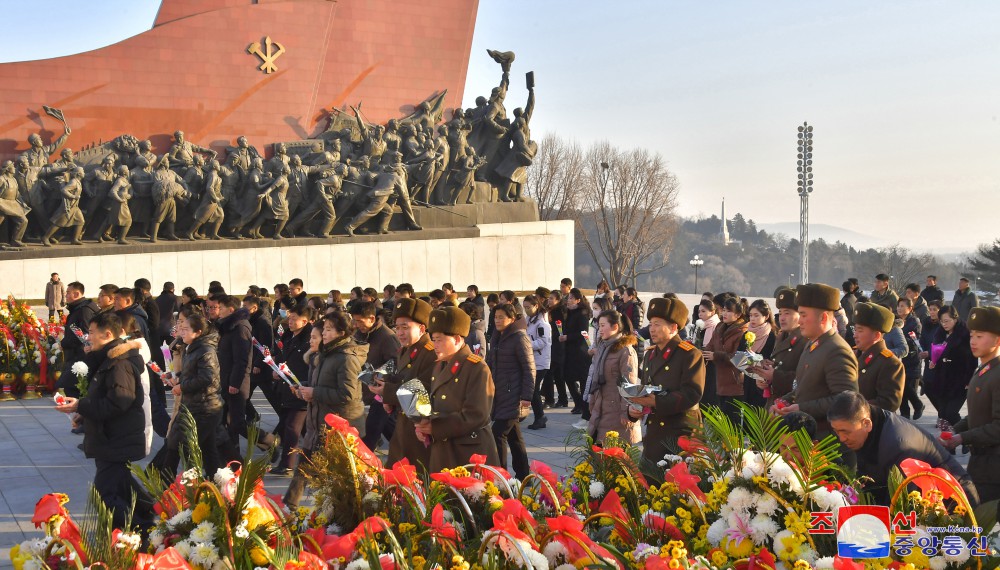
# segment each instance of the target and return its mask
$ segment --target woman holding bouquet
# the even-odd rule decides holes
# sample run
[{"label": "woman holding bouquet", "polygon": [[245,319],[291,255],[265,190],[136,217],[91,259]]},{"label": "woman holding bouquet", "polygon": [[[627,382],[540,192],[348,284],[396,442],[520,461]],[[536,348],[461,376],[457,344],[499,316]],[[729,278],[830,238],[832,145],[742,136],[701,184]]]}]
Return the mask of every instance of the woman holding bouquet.
[{"label": "woman holding bouquet", "polygon": [[[961,418],[960,411],[966,400],[968,384],[977,366],[977,360],[972,354],[969,342],[971,334],[965,323],[960,320],[958,313],[954,306],[945,306],[940,309],[938,316],[939,327],[932,343],[931,358],[928,366],[933,372],[933,383],[928,385],[926,389],[927,394],[938,411],[938,429],[949,431]],[[943,349],[938,357],[934,358],[937,352],[933,345],[943,345]]]},{"label": "woman holding bouquet", "polygon": [[740,412],[734,401],[745,401],[743,375],[731,361],[736,352],[746,348],[745,334],[748,330],[747,315],[748,309],[746,300],[733,296],[724,299],[721,312],[722,323],[716,330],[704,353],[706,362],[715,363],[717,392],[720,407],[735,423],[740,421]]},{"label": "woman holding bouquet", "polygon": [[[694,344],[699,350],[706,350],[721,322],[717,308],[710,294],[706,293],[709,297],[707,299],[703,297],[697,308],[696,334]],[[706,360],[705,390],[702,400],[702,404],[718,405],[718,399],[716,383],[716,373],[714,363]]]},{"label": "woman holding bouquet", "polygon": [[618,389],[620,379],[632,384],[637,383],[638,359],[634,347],[637,343],[630,320],[614,310],[606,310],[598,316],[599,339],[595,347],[596,352],[590,368],[587,384],[589,388],[589,403],[591,415],[588,425],[588,434],[598,443],[602,443],[608,431],[618,432],[622,440],[633,445],[639,443],[642,438],[640,423],[629,416],[629,402],[622,397]]},{"label": "woman holding bouquet", "polygon": [[[750,305],[748,315],[748,333],[752,333],[753,341],[745,349],[760,355],[765,359],[770,359],[775,346],[777,325],[775,322],[772,310],[766,301],[762,299],[757,299]],[[747,403],[761,407],[765,406],[767,399],[763,395],[763,390],[757,387],[756,379],[745,375],[744,380],[744,392]],[[748,335],[744,337],[749,339]]]}]

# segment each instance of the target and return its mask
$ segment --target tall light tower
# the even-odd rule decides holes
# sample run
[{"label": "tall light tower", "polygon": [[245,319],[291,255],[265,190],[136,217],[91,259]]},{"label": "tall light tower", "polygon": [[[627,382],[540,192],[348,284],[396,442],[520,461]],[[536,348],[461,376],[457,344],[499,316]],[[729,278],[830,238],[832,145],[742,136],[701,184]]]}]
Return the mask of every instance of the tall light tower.
[{"label": "tall light tower", "polygon": [[809,195],[813,190],[812,158],[813,144],[813,127],[806,123],[798,127],[798,153],[797,157],[798,185],[798,193],[800,197],[800,245],[801,249],[800,282],[809,283],[809,236],[808,232],[809,224]]}]

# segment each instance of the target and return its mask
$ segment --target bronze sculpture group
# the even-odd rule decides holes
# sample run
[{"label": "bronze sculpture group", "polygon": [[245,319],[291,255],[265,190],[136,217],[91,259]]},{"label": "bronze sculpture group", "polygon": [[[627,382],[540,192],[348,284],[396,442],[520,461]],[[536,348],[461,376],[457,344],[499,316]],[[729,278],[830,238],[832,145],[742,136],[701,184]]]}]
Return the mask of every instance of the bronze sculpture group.
[{"label": "bronze sculpture group", "polygon": [[36,133],[29,136],[29,150],[0,167],[0,223],[7,220],[7,249],[25,247],[26,232],[47,248],[61,240],[82,246],[84,238],[127,245],[131,236],[150,240],[249,239],[297,237],[330,237],[337,225],[349,237],[357,232],[388,233],[390,221],[398,211],[407,229],[420,230],[412,206],[436,207],[472,204],[476,183],[487,183],[491,201],[520,201],[526,170],[538,149],[528,130],[534,104],[533,73],[527,73],[528,102],[509,119],[504,105],[514,53],[487,51],[501,65],[503,77],[489,98],[479,97],[474,108],[453,110],[450,120],[443,122],[443,93],[419,105],[411,115],[382,125],[365,122],[360,104],[351,108],[353,117],[334,109],[328,129],[313,140],[273,144],[273,156],[268,160],[241,135],[221,160],[215,150],[189,142],[181,130],[174,133],[172,146],[162,155],[155,154],[152,143],[127,134],[76,155],[66,147],[52,163],[49,157],[63,146],[72,132],[59,110],[45,110],[64,122],[64,134],[47,146]]}]

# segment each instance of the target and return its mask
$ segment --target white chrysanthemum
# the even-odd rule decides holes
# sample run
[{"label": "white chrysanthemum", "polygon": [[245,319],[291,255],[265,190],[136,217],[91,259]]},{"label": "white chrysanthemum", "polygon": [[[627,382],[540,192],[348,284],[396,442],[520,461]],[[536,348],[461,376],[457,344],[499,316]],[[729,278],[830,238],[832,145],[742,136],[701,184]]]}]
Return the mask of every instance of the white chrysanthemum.
[{"label": "white chrysanthemum", "polygon": [[824,557],[816,560],[815,564],[813,564],[814,570],[833,570],[835,561],[833,557]]},{"label": "white chrysanthemum", "polygon": [[929,565],[931,570],[943,570],[947,567],[948,563],[944,557],[940,556],[929,557]]},{"label": "white chrysanthemum", "polygon": [[181,478],[182,484],[186,484],[190,482],[195,481],[201,478],[201,471],[197,468],[190,468],[182,473]]},{"label": "white chrysanthemum", "polygon": [[[750,520],[751,537],[754,543],[759,546],[767,544],[767,541],[778,532],[779,527],[769,516],[759,514]],[[774,544],[780,544],[776,540]]]},{"label": "white chrysanthemum", "polygon": [[152,530],[149,535],[150,544],[154,549],[158,548],[163,544],[164,540],[164,535],[161,531],[157,530]]},{"label": "white chrysanthemum", "polygon": [[379,493],[373,491],[369,491],[363,498],[363,502],[368,503],[375,503],[381,500],[382,495]]},{"label": "white chrysanthemum", "polygon": [[181,556],[187,560],[190,560],[191,555],[193,546],[192,543],[186,540],[183,540],[173,545],[175,549]]},{"label": "white chrysanthemum", "polygon": [[520,481],[514,477],[512,477],[506,481],[508,485],[511,489],[514,495],[517,495],[521,485]]},{"label": "white chrysanthemum", "polygon": [[370,567],[367,561],[363,559],[358,559],[352,561],[348,564],[344,570],[370,570]]},{"label": "white chrysanthemum", "polygon": [[719,546],[728,528],[727,521],[721,518],[710,525],[709,529],[707,531],[706,538],[712,546]]},{"label": "white chrysanthemum", "polygon": [[78,376],[86,376],[89,372],[89,367],[85,362],[81,361],[76,361],[71,367],[71,373]]},{"label": "white chrysanthemum", "polygon": [[552,540],[547,544],[543,550],[543,553],[546,557],[551,565],[555,565],[561,561],[565,561],[568,554],[568,552],[564,545],[558,541]]},{"label": "white chrysanthemum", "polygon": [[752,505],[753,499],[752,493],[742,487],[735,487],[730,492],[727,502],[736,512],[747,512]]},{"label": "white chrysanthemum", "polygon": [[117,548],[122,549],[138,550],[141,545],[141,536],[135,533],[123,533],[125,532],[119,534],[116,545]]},{"label": "white chrysanthemum", "polygon": [[235,473],[228,467],[222,467],[217,470],[213,478],[214,481],[220,489],[225,488],[228,484],[236,479]]},{"label": "white chrysanthemum", "polygon": [[199,542],[192,547],[190,561],[203,567],[209,567],[219,560],[219,555],[216,549],[212,544],[205,542]]},{"label": "white chrysanthemum", "polygon": [[530,563],[533,570],[549,570],[549,564],[547,558],[541,553],[534,549],[530,543],[523,540],[519,540],[522,550],[527,554]]},{"label": "white chrysanthemum", "polygon": [[757,498],[756,506],[756,510],[758,514],[770,516],[774,514],[778,510],[779,505],[776,499],[770,495],[764,494]]},{"label": "white chrysanthemum", "polygon": [[190,533],[190,539],[197,543],[213,542],[216,529],[215,524],[209,521],[204,521],[196,526]]},{"label": "white chrysanthemum", "polygon": [[947,562],[953,564],[962,564],[966,562],[970,557],[970,552],[966,544],[963,542],[961,545],[961,551],[956,555],[950,555],[946,553],[942,554]]},{"label": "white chrysanthemum", "polygon": [[191,514],[192,514],[190,509],[186,509],[179,512],[167,521],[167,525],[170,530],[175,529],[179,526],[188,522],[191,520]]},{"label": "white chrysanthemum", "polygon": [[817,560],[818,556],[817,551],[812,548],[808,543],[800,545],[800,550],[799,559],[803,560],[812,564]]},{"label": "white chrysanthemum", "polygon": [[[795,534],[788,530],[781,530],[773,535],[773,550],[780,551],[784,546],[783,541],[787,539],[795,539]],[[756,529],[754,529],[755,535],[756,533]]]},{"label": "white chrysanthemum", "polygon": [[[327,534],[339,536],[343,534],[343,529],[340,525],[336,523],[332,523],[326,528]],[[447,511],[445,511],[446,514],[451,514]]]},{"label": "white chrysanthemum", "polygon": [[244,539],[249,538],[249,532],[247,528],[247,521],[244,519],[234,530],[234,534],[237,538]]},{"label": "white chrysanthemum", "polygon": [[684,459],[680,455],[666,454],[663,459],[670,464],[678,463]]},{"label": "white chrysanthemum", "polygon": [[801,494],[802,490],[801,484],[795,474],[794,469],[782,461],[774,463],[771,468],[768,475],[771,482],[777,485],[783,483],[787,483],[792,491]]},{"label": "white chrysanthemum", "polygon": [[592,498],[598,499],[604,496],[605,492],[605,487],[603,483],[599,481],[592,481],[589,486],[589,493]]}]

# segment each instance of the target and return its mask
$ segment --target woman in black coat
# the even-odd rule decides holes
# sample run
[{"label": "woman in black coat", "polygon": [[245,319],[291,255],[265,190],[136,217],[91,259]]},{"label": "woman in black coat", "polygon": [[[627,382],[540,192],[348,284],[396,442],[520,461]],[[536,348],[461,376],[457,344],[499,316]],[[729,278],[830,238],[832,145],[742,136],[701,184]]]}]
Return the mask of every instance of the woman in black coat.
[{"label": "woman in black coat", "polygon": [[960,409],[965,403],[968,385],[977,365],[977,359],[972,355],[969,343],[970,333],[964,322],[960,320],[956,309],[952,306],[943,306],[939,312],[938,317],[939,326],[932,344],[945,344],[944,350],[936,361],[932,358],[928,366],[933,372],[933,382],[926,387],[927,394],[938,411],[938,429],[948,430],[960,420]]},{"label": "woman in black coat", "polygon": [[[217,436],[220,432],[223,414],[220,368],[217,352],[219,337],[203,315],[195,309],[183,308],[179,315],[177,329],[178,336],[186,346],[183,354],[180,374],[170,379],[174,398],[181,397],[181,403],[192,414],[197,430],[197,437],[202,456],[204,469],[208,477],[212,477],[223,464],[219,454]],[[164,466],[167,480],[172,480],[180,460],[178,443],[184,436],[179,433],[179,425],[175,417],[165,444],[168,449]]]},{"label": "woman in black coat", "polygon": [[524,440],[519,427],[521,407],[529,407],[533,395],[535,366],[531,342],[513,305],[506,303],[495,306],[495,324],[496,328],[486,360],[492,374],[495,388],[491,417],[493,421],[492,430],[498,452],[500,467],[507,468],[507,449],[509,444],[515,477],[523,480],[529,473],[529,464]]},{"label": "woman in black coat", "polygon": [[589,330],[591,314],[590,306],[584,294],[577,288],[573,288],[566,299],[566,317],[562,325],[557,341],[563,345],[564,353],[564,367],[563,372],[566,384],[574,403],[573,414],[583,414],[582,419],[589,420],[589,410],[583,403],[581,396],[581,386],[586,382],[591,363],[588,344],[582,333]]}]

